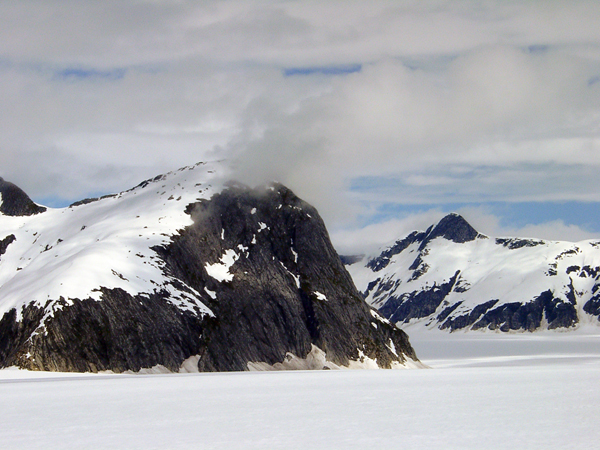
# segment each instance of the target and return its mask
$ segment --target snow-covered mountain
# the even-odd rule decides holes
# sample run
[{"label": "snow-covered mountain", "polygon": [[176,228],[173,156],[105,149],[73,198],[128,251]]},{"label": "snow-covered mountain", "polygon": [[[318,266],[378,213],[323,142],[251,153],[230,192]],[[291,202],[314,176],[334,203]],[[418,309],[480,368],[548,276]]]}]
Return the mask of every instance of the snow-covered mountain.
[{"label": "snow-covered mountain", "polygon": [[283,368],[333,368],[339,366],[406,366],[419,364],[406,335],[366,305],[332,246],[324,225],[316,210],[279,183],[253,189],[226,181],[231,176],[221,163],[202,163],[150,179],[125,192],[96,199],[87,199],[61,209],[45,208],[35,204],[19,187],[0,180],[0,367],[17,366],[29,369],[71,371],[124,371],[163,366],[169,370],[214,371]]},{"label": "snow-covered mountain", "polygon": [[357,286],[363,293],[368,303],[377,308],[382,315],[397,324],[419,324],[424,327],[451,331],[461,329],[479,330],[484,329],[507,331],[511,330],[532,331],[542,329],[573,329],[586,324],[599,325],[600,307],[600,241],[565,242],[512,238],[491,238],[479,233],[460,215],[450,214],[425,231],[415,231],[386,248],[376,257],[344,258],[345,262]]}]

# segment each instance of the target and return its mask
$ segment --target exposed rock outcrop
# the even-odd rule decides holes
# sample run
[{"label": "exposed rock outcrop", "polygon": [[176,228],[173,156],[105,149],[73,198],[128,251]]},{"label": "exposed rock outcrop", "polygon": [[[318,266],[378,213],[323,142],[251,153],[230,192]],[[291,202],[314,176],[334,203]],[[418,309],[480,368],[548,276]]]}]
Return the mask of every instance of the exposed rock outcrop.
[{"label": "exposed rock outcrop", "polygon": [[40,206],[33,202],[25,192],[17,186],[0,178],[0,213],[9,216],[28,216],[41,213],[47,210],[44,206]]},{"label": "exposed rock outcrop", "polygon": [[[78,203],[68,209],[70,214],[79,214],[87,220],[83,226],[69,224],[73,234],[60,239],[50,251],[34,240],[41,253],[55,251],[57,264],[61,263],[61,248],[70,248],[95,228],[84,208],[96,208],[102,211],[103,220],[116,220],[128,211],[123,205],[156,195],[157,201],[168,202],[175,209],[184,210],[191,220],[189,225],[175,230],[160,243],[148,249],[154,257],[123,248],[126,265],[102,268],[120,288],[99,284],[88,297],[62,296],[41,301],[23,302],[21,307],[8,310],[0,320],[0,367],[15,365],[26,369],[66,371],[137,371],[159,365],[175,371],[192,360],[199,371],[227,371],[266,367],[284,367],[291,355],[301,360],[325,353],[326,367],[347,366],[368,359],[384,369],[418,361],[405,333],[379,315],[365,303],[331,244],[324,224],[316,210],[279,184],[253,189],[233,182],[211,195],[184,204],[167,190],[184,190],[183,175],[156,178],[127,193],[91,202]],[[131,292],[130,281],[144,276],[147,265],[159,268],[162,278],[148,281],[156,288],[149,292]],[[139,233],[136,244],[156,234],[141,221],[138,229],[120,234]],[[79,254],[93,252],[99,241],[90,238],[88,247],[78,249]],[[108,234],[107,239],[118,239],[119,231],[107,233],[100,228],[100,233]],[[168,210],[156,220],[162,224],[169,222]],[[66,267],[61,273],[66,283],[73,281]],[[195,183],[196,188],[205,189],[203,183]],[[8,247],[10,238],[2,240]]]}]

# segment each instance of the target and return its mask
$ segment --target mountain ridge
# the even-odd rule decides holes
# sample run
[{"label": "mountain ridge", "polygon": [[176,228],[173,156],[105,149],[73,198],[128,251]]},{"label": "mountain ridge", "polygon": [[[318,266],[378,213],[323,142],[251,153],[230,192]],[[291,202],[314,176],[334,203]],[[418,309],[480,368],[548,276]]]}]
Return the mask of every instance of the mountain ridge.
[{"label": "mountain ridge", "polygon": [[583,325],[598,323],[600,279],[600,242],[592,240],[576,243],[519,238],[491,238],[478,232],[460,215],[453,213],[446,216],[425,231],[414,231],[381,250],[379,254],[346,266],[369,304],[377,308],[383,316],[398,324],[451,331],[464,330],[531,331],[545,329],[573,329]]},{"label": "mountain ridge", "polygon": [[313,361],[311,368],[374,366],[383,368],[420,366],[406,334],[377,314],[362,299],[329,240],[327,230],[317,211],[280,183],[254,188],[228,181],[230,174],[224,164],[201,163],[149,179],[130,190],[96,199],[87,199],[59,209],[49,208],[41,214],[29,216],[0,216],[0,243],[4,251],[0,258],[0,365],[38,370],[134,372],[160,366],[168,370],[221,371],[282,367],[291,359]]}]

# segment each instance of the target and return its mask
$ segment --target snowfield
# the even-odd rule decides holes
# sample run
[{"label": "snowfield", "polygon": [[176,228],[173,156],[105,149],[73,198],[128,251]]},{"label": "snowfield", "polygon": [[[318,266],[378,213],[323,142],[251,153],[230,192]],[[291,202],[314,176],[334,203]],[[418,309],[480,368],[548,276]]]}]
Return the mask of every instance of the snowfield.
[{"label": "snowfield", "polygon": [[47,308],[48,314],[52,315],[58,298],[100,299],[99,285],[110,289],[119,288],[131,294],[150,293],[165,289],[171,293],[170,301],[182,309],[192,310],[196,307],[210,315],[210,310],[196,299],[173,287],[170,279],[163,274],[161,264],[151,247],[169,242],[171,234],[193,223],[184,206],[200,199],[209,199],[214,193],[222,191],[227,168],[218,162],[209,162],[187,167],[145,181],[130,190],[66,208],[50,209],[38,215],[10,217],[0,214],[0,239],[12,234],[16,239],[8,247],[0,265],[0,317],[14,307],[20,315],[21,307],[33,301],[43,307],[48,299],[53,301]]},{"label": "snowfield", "polygon": [[360,449],[372,448],[403,449],[439,448],[446,449],[597,449],[600,432],[598,428],[600,397],[600,330],[589,328],[586,332],[518,334],[409,332],[418,354],[432,370],[344,370],[149,375],[111,375],[36,373],[7,369],[0,372],[0,441],[3,449],[63,449],[67,448],[128,449]]}]

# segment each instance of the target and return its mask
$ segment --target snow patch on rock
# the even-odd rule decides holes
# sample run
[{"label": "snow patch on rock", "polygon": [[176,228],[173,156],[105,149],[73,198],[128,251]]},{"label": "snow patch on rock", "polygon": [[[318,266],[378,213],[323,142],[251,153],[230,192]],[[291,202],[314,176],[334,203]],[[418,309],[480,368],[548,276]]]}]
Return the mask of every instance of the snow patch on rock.
[{"label": "snow patch on rock", "polygon": [[234,275],[229,271],[233,264],[238,260],[240,255],[232,249],[227,249],[218,263],[210,264],[207,263],[205,266],[208,275],[220,282],[229,282],[233,280]]},{"label": "snow patch on rock", "polygon": [[328,301],[327,297],[323,294],[317,291],[315,291],[314,294],[317,299],[323,301]]}]

